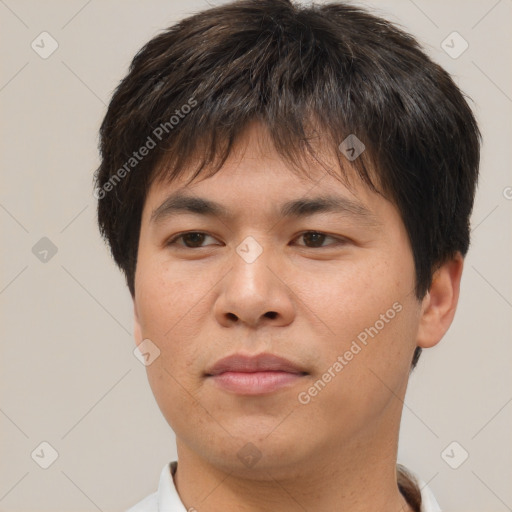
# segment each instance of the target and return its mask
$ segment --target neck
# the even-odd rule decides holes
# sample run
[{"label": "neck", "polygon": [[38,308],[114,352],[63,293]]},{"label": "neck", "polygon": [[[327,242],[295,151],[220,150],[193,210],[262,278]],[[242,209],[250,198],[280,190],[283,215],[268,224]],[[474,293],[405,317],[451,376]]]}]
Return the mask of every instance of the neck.
[{"label": "neck", "polygon": [[187,510],[199,510],[203,512],[223,512],[228,509],[249,512],[273,511],[290,512],[300,510],[333,510],[349,512],[366,512],[371,509],[383,512],[413,512],[399,492],[396,475],[396,461],[400,413],[396,420],[390,424],[388,415],[370,429],[352,437],[349,442],[325,445],[317,445],[308,458],[300,463],[294,461],[287,465],[282,456],[263,463],[263,458],[250,469],[240,470],[240,465],[226,466],[201,457],[178,439],[178,468],[174,479],[177,490]]}]

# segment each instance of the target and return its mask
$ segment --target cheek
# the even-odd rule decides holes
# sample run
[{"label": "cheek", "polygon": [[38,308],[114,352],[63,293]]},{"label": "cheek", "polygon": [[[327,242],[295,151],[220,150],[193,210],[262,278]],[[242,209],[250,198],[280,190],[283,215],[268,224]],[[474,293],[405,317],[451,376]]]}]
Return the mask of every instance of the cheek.
[{"label": "cheek", "polygon": [[144,332],[150,333],[160,339],[165,338],[172,338],[173,333],[182,329],[184,324],[193,329],[197,324],[197,320],[204,305],[202,299],[206,299],[209,287],[208,282],[193,275],[189,277],[184,275],[182,270],[174,268],[170,265],[154,260],[141,258],[140,264],[137,269],[136,280],[136,299],[140,322]]},{"label": "cheek", "polygon": [[193,392],[197,384],[200,368],[204,368],[205,348],[198,345],[197,340],[201,339],[208,343],[205,338],[203,325],[208,316],[208,290],[212,287],[207,282],[186,278],[171,269],[143,263],[137,270],[136,293],[136,302],[142,337],[150,339],[159,347],[160,355],[147,369],[148,378],[158,401],[160,395],[177,394],[182,387]]},{"label": "cheek", "polygon": [[351,403],[349,410],[371,411],[393,396],[389,389],[398,390],[407,377],[414,348],[418,323],[419,303],[415,300],[412,291],[414,284],[414,269],[411,261],[401,261],[392,258],[367,262],[363,265],[347,265],[326,276],[319,276],[314,280],[315,286],[304,286],[300,292],[305,303],[310,306],[321,322],[315,322],[321,328],[317,331],[318,345],[322,352],[322,364],[317,377],[321,377],[323,371],[328,371],[342,357],[343,370],[331,369],[337,375],[327,387],[331,390],[324,398],[332,404]]},{"label": "cheek", "polygon": [[[330,426],[333,438],[339,435],[340,428],[347,439],[356,439],[360,431],[369,428],[378,429],[382,418],[399,417],[405,386],[408,379],[414,346],[414,335],[417,327],[416,316],[416,309],[413,303],[403,304],[400,312],[389,313],[388,324],[378,318],[381,313],[385,315],[388,309],[375,308],[375,314],[367,313],[368,321],[354,320],[347,317],[346,320],[355,336],[344,336],[342,323],[339,323],[339,330],[343,335],[337,337],[329,349],[330,355],[325,358],[326,363],[318,375],[313,380],[312,385],[323,379],[322,370],[328,373],[329,367],[335,375],[325,386],[316,384],[321,391],[303,410],[317,421]],[[335,362],[342,364],[342,370],[336,371]],[[394,415],[386,412],[395,411]]]},{"label": "cheek", "polygon": [[383,259],[373,261],[369,260],[349,261],[320,273],[316,271],[309,279],[294,280],[293,291],[308,308],[316,317],[315,324],[320,326],[321,331],[317,334],[338,338],[341,343],[355,337],[358,333],[371,326],[397,301],[402,302],[409,291],[412,277],[406,268],[400,270],[390,265]]}]

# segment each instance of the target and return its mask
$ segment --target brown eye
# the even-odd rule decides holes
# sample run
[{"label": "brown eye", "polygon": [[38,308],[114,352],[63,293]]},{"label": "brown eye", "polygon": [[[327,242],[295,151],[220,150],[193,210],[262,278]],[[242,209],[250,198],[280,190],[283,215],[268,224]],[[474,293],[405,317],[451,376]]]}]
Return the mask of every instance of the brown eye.
[{"label": "brown eye", "polygon": [[[309,248],[319,248],[342,244],[345,240],[335,238],[329,235],[319,232],[309,231],[311,232],[306,232],[299,236],[297,240],[303,239],[305,243],[304,245]],[[334,240],[334,243],[324,245],[324,241],[328,239]],[[298,245],[303,245],[302,243]]]},{"label": "brown eye", "polygon": [[309,232],[302,235],[303,238],[306,243],[306,245],[316,247],[320,247],[325,239],[326,235],[316,232]]},{"label": "brown eye", "polygon": [[[177,246],[183,248],[199,248],[203,247],[203,243],[207,237],[214,238],[209,235],[205,233],[201,232],[188,232],[177,236],[170,240],[166,245],[171,246]],[[180,241],[181,243],[177,243]]]},{"label": "brown eye", "polygon": [[182,238],[185,244],[186,245],[190,247],[196,247],[200,246],[204,242],[205,234],[201,233],[188,233],[184,235],[183,234]]}]

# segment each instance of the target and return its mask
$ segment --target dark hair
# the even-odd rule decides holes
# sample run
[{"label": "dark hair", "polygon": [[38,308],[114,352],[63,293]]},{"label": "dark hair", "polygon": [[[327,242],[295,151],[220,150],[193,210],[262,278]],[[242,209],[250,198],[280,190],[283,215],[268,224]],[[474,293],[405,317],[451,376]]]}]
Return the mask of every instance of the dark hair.
[{"label": "dark hair", "polygon": [[407,502],[414,512],[421,512],[422,499],[421,496],[421,491],[414,476],[406,467],[401,464],[396,465],[397,482],[399,490]]},{"label": "dark hair", "polygon": [[[99,227],[127,281],[133,296],[141,215],[148,188],[156,180],[172,180],[197,163],[191,181],[201,173],[211,176],[220,169],[249,121],[258,120],[268,129],[277,152],[298,172],[304,167],[300,164],[312,157],[334,176],[342,178],[349,162],[369,188],[391,200],[398,208],[410,239],[416,272],[415,296],[421,300],[430,287],[435,269],[459,251],[465,257],[470,239],[469,223],[478,175],[480,134],[473,114],[460,90],[448,74],[423,52],[415,39],[392,24],[361,9],[340,2],[307,6],[294,5],[290,0],[242,0],[203,11],[176,24],[148,42],[134,57],[128,73],[115,91],[100,129],[101,164],[96,173]],[[311,142],[321,136],[334,153],[342,171],[326,168]],[[338,147],[352,133],[367,147],[364,152],[351,163]],[[414,369],[422,349],[417,346],[410,366]]]}]

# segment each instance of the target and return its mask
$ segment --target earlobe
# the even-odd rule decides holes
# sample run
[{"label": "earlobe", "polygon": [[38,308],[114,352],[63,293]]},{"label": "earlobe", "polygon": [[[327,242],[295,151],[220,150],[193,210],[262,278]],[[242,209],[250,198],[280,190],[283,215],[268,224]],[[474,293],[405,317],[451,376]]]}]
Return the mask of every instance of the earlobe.
[{"label": "earlobe", "polygon": [[429,348],[436,345],[442,338],[452,323],[459,298],[460,284],[464,261],[462,256],[458,251],[455,256],[439,267],[434,274],[431,287],[422,302],[422,306],[417,338],[417,346],[424,348]]},{"label": "earlobe", "polygon": [[134,303],[133,301],[134,307],[134,338],[137,346],[141,343],[143,339],[142,334],[142,330],[137,309],[137,306],[134,298]]}]

